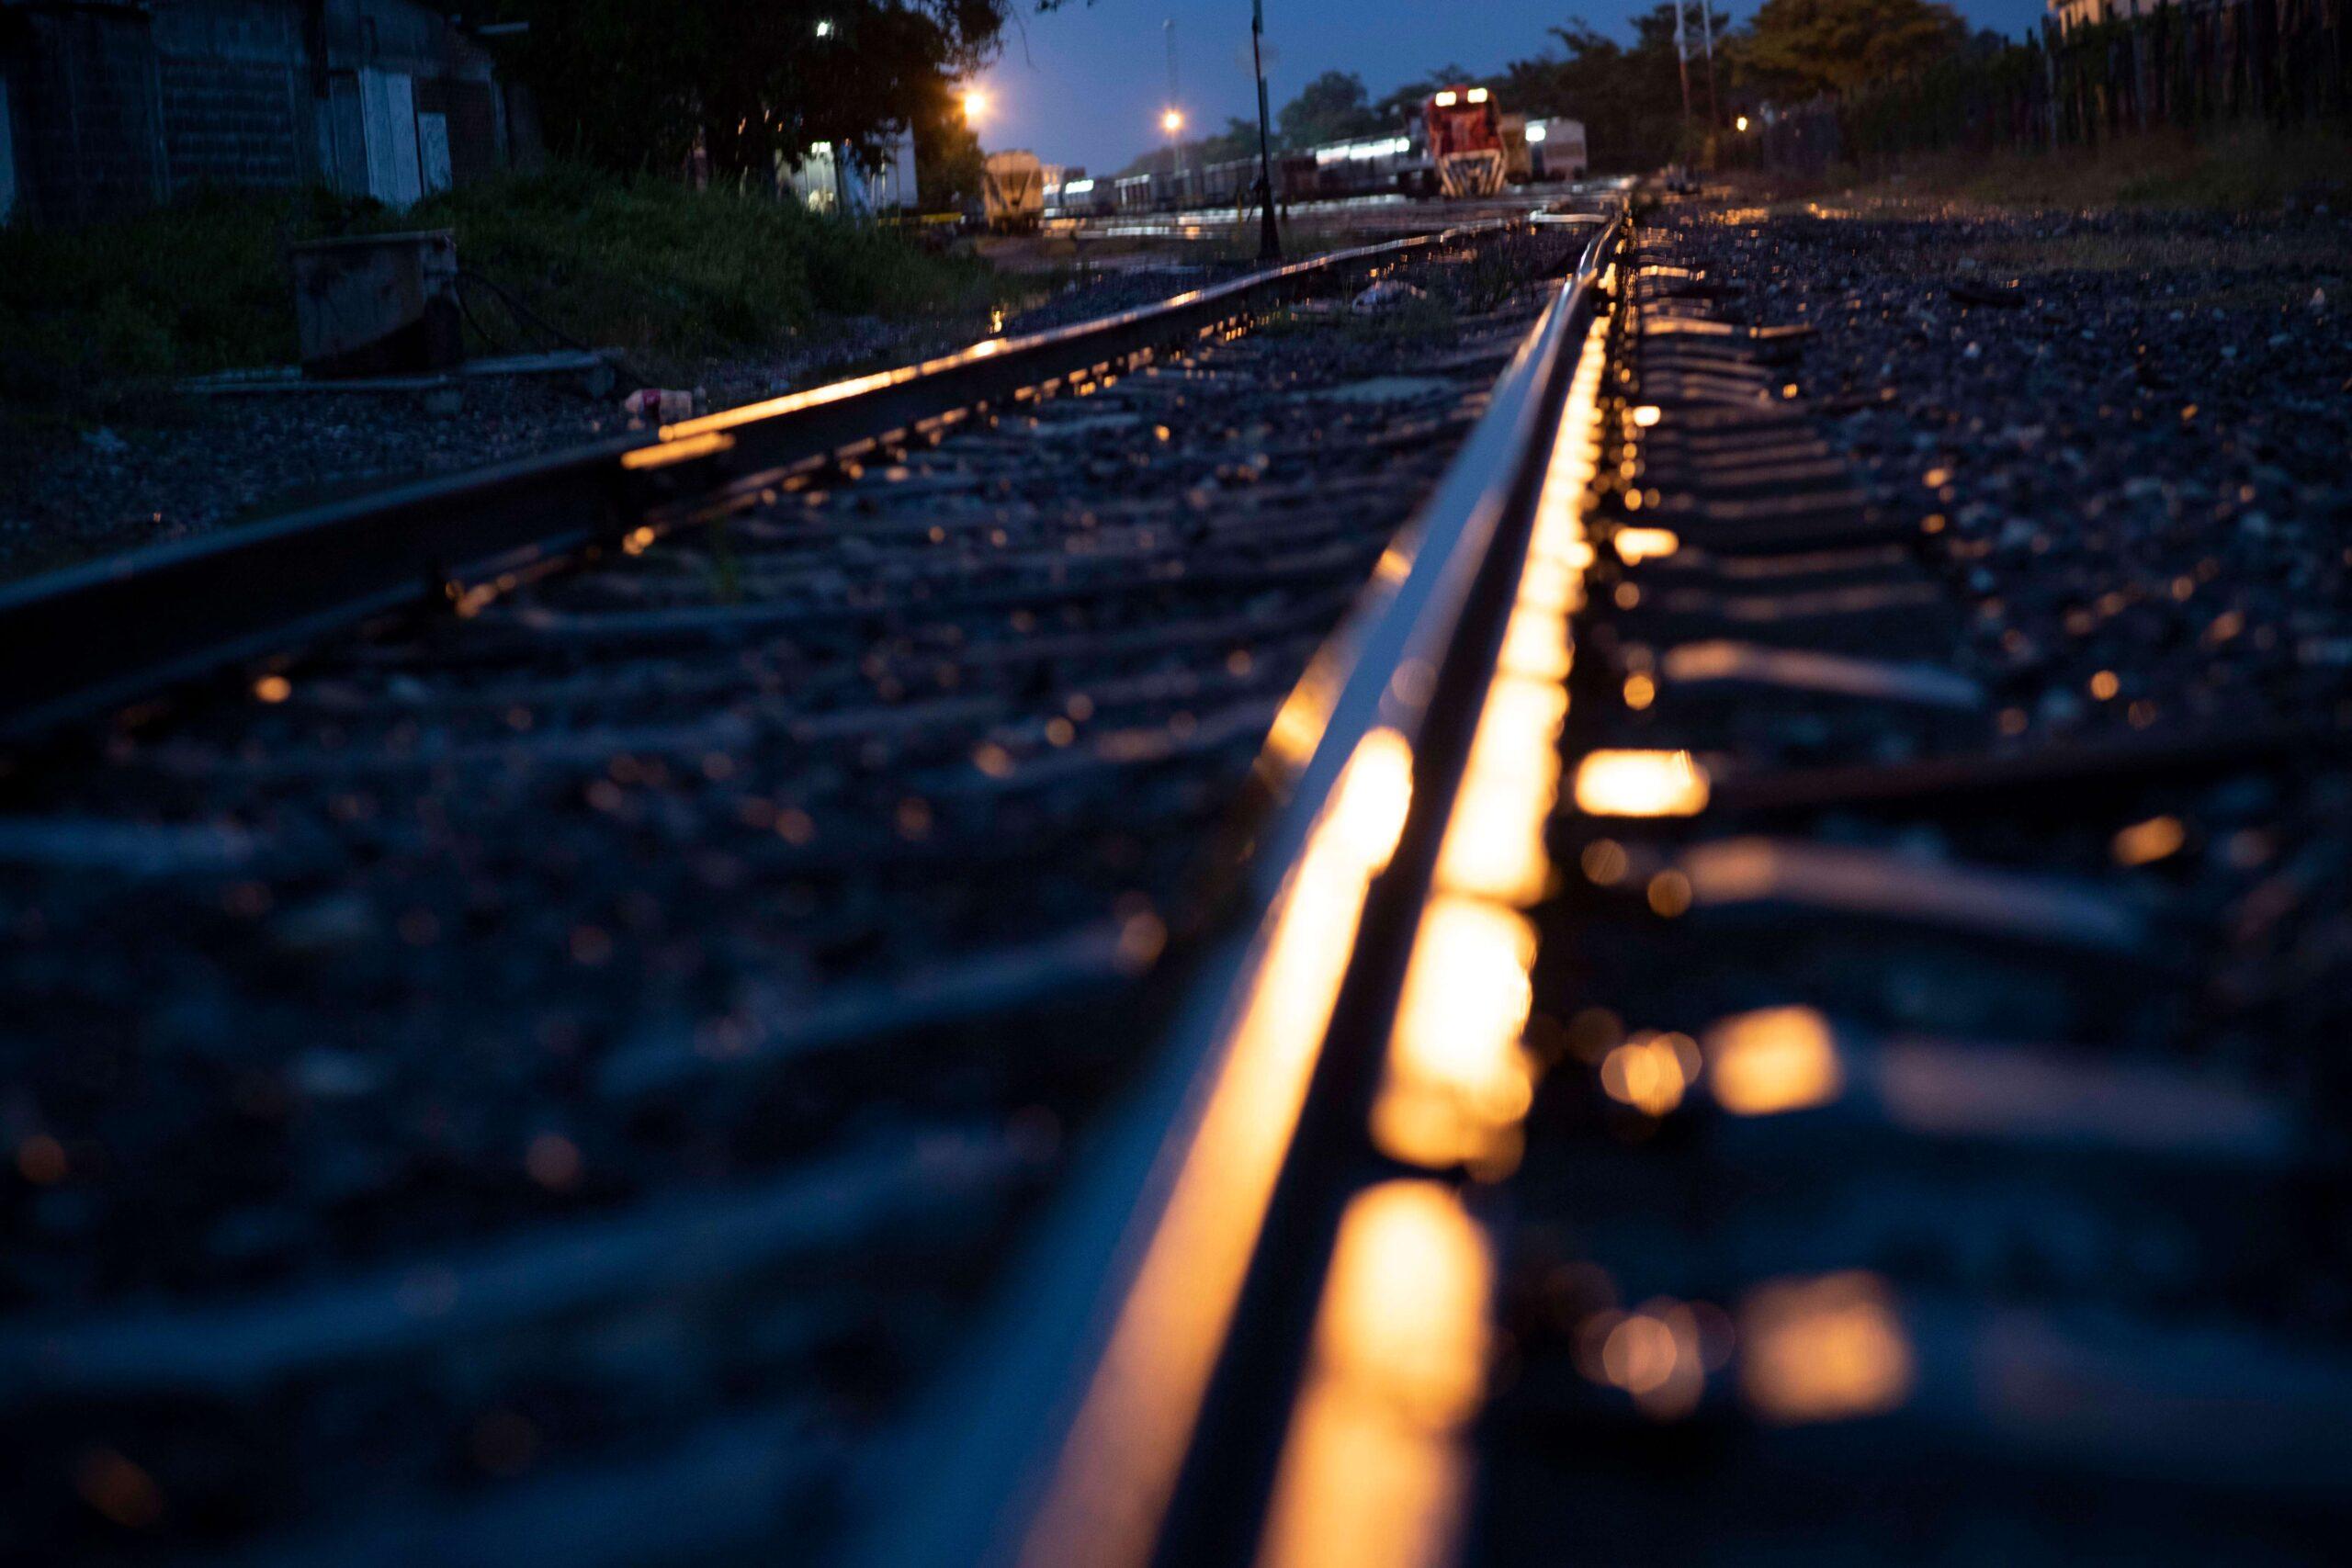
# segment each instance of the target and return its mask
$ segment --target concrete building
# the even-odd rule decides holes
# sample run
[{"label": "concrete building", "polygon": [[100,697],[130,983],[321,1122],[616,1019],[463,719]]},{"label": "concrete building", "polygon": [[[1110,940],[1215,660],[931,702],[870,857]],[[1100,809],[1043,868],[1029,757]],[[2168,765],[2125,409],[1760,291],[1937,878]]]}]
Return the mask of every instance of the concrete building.
[{"label": "concrete building", "polygon": [[489,47],[479,38],[418,0],[0,0],[0,198],[32,221],[81,222],[164,201],[205,186],[284,188],[314,183],[402,207],[426,193],[499,170],[537,150],[536,126],[526,100],[501,85]]}]

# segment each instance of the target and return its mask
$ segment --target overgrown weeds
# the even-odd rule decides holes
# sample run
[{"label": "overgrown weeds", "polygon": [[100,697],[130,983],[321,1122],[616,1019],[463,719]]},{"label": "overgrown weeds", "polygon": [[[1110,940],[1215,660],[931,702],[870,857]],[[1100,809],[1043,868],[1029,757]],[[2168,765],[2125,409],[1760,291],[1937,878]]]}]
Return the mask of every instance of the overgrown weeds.
[{"label": "overgrown weeds", "polygon": [[2095,148],[1944,155],[1908,161],[1898,176],[1861,183],[1861,192],[1951,197],[1997,207],[2092,209],[2113,207],[2240,212],[2271,211],[2292,206],[2352,201],[2352,136],[2327,130],[2280,131],[2248,127],[2199,140],[2170,131],[2117,138]]},{"label": "overgrown weeds", "polygon": [[[757,197],[560,168],[540,175],[508,177],[439,195],[401,213],[316,193],[212,193],[113,222],[71,231],[0,228],[0,404],[17,418],[102,416],[158,380],[231,368],[293,362],[296,344],[288,247],[299,241],[337,233],[451,228],[462,267],[496,284],[561,333],[662,367],[776,349],[830,317],[984,313],[1000,290],[991,270],[973,259],[930,253],[886,230],[829,219]],[[496,303],[469,299],[476,321],[507,350],[549,345],[545,331]]]}]

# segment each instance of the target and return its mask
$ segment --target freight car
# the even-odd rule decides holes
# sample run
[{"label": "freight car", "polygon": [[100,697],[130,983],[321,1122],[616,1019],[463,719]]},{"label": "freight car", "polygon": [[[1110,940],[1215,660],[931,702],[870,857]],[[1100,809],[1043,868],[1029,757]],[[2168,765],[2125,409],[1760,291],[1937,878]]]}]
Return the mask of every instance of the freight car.
[{"label": "freight car", "polygon": [[1034,153],[1024,151],[1012,151],[989,154],[985,161],[983,179],[984,213],[990,231],[1001,233],[1030,232],[1037,229],[1045,209],[1046,175],[1042,163]]}]

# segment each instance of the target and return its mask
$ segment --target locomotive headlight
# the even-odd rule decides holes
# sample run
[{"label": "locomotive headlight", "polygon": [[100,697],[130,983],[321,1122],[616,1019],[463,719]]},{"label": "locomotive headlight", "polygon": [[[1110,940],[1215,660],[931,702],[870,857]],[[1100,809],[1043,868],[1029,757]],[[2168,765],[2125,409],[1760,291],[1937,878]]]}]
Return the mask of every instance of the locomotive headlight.
[{"label": "locomotive headlight", "polygon": [[1487,89],[1481,87],[1469,89],[1466,100],[1471,104],[1481,104],[1488,101],[1489,94]]},{"label": "locomotive headlight", "polygon": [[1531,144],[1542,143],[1546,141],[1548,136],[1548,129],[1540,123],[1526,127],[1525,139]]},{"label": "locomotive headlight", "polygon": [[1444,91],[1436,95],[1434,102],[1440,107],[1451,107],[1455,106],[1459,100],[1457,94],[1452,91]]}]

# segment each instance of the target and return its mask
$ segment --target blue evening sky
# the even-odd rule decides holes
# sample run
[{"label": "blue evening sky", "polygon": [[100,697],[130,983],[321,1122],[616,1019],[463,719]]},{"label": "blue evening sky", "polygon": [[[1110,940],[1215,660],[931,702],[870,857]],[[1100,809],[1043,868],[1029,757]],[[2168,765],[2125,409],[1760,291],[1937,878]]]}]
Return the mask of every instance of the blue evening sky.
[{"label": "blue evening sky", "polygon": [[[991,98],[980,138],[989,149],[1027,147],[1049,162],[1080,164],[1100,174],[1123,165],[1158,139],[1157,123],[1168,93],[1163,21],[1175,20],[1183,109],[1195,126],[1221,127],[1228,115],[1254,118],[1254,95],[1247,67],[1250,0],[1073,0],[1060,11],[1039,17],[1022,0],[1023,20],[1008,31],[1003,53],[979,84]],[[1267,37],[1277,56],[1269,78],[1275,109],[1312,76],[1330,68],[1358,73],[1375,96],[1450,62],[1481,72],[1543,50],[1550,27],[1579,16],[1603,30],[1630,38],[1625,20],[1655,0],[1266,0]],[[1970,23],[2018,37],[2043,15],[2043,0],[1954,0]],[[1750,16],[1762,0],[1725,0],[1735,19]]]}]

